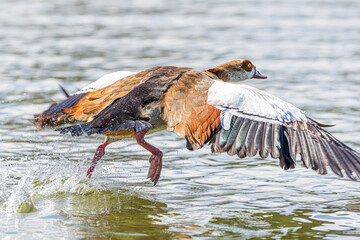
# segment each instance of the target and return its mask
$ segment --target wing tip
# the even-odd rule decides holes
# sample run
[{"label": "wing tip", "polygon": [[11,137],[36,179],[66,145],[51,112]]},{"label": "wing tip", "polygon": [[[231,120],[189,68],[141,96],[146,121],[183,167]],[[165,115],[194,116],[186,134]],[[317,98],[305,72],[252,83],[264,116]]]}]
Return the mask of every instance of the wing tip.
[{"label": "wing tip", "polygon": [[307,116],[306,116],[310,121],[321,127],[333,127],[337,125],[334,124],[324,124],[317,121]]}]

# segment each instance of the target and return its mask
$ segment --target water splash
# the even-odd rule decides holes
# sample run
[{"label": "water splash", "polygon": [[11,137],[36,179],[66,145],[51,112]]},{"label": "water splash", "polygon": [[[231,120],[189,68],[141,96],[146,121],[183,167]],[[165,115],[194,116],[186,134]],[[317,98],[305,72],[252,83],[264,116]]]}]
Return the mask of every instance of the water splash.
[{"label": "water splash", "polygon": [[8,159],[0,162],[0,210],[9,213],[27,213],[36,211],[36,200],[62,193],[87,194],[97,191],[105,190],[105,188],[84,176],[85,171],[88,166],[87,161],[77,162],[67,160],[61,154],[59,159],[55,161],[53,160],[39,159],[31,156],[25,157],[18,161]]}]

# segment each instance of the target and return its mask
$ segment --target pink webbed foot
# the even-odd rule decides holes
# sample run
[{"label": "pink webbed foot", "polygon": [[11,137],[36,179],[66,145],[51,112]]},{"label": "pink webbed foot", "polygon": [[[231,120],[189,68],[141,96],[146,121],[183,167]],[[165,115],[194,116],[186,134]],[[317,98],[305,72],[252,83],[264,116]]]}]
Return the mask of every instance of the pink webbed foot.
[{"label": "pink webbed foot", "polygon": [[160,177],[162,166],[162,158],[163,154],[160,150],[148,143],[144,140],[144,136],[148,130],[146,129],[138,132],[135,132],[135,138],[138,144],[147,150],[152,153],[152,154],[149,160],[150,164],[149,172],[148,173],[148,178],[156,185]]},{"label": "pink webbed foot", "polygon": [[91,177],[95,167],[97,163],[105,153],[105,149],[106,147],[109,143],[108,141],[104,141],[97,149],[93,158],[91,166],[87,171],[86,177],[87,176],[89,178]]},{"label": "pink webbed foot", "polygon": [[162,156],[163,156],[162,152],[158,152],[158,153],[152,155],[149,160],[150,164],[148,175],[148,178],[156,185],[160,177],[161,172],[162,168]]}]

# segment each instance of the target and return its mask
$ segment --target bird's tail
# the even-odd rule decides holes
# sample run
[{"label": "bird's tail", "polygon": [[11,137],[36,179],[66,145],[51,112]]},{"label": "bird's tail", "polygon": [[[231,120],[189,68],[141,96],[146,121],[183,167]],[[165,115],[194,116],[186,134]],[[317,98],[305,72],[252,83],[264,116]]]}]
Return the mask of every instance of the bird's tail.
[{"label": "bird's tail", "polygon": [[48,109],[43,112],[39,114],[34,115],[34,120],[33,122],[36,128],[40,130],[46,126],[57,126],[65,123],[74,122],[74,120],[72,116],[62,111],[64,109],[69,108],[77,104],[79,100],[83,98],[87,93],[76,94],[71,96],[68,96],[68,95],[66,91],[62,88],[62,90],[67,97],[68,98],[64,100],[59,103],[53,103]]}]

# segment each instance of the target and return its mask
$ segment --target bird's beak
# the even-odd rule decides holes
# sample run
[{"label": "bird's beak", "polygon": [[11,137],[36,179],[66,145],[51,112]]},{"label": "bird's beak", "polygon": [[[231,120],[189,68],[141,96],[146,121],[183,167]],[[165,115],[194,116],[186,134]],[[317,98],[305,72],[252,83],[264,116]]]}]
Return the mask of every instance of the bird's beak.
[{"label": "bird's beak", "polygon": [[268,77],[264,75],[259,72],[260,71],[255,70],[255,72],[252,78],[262,79],[266,79]]}]

